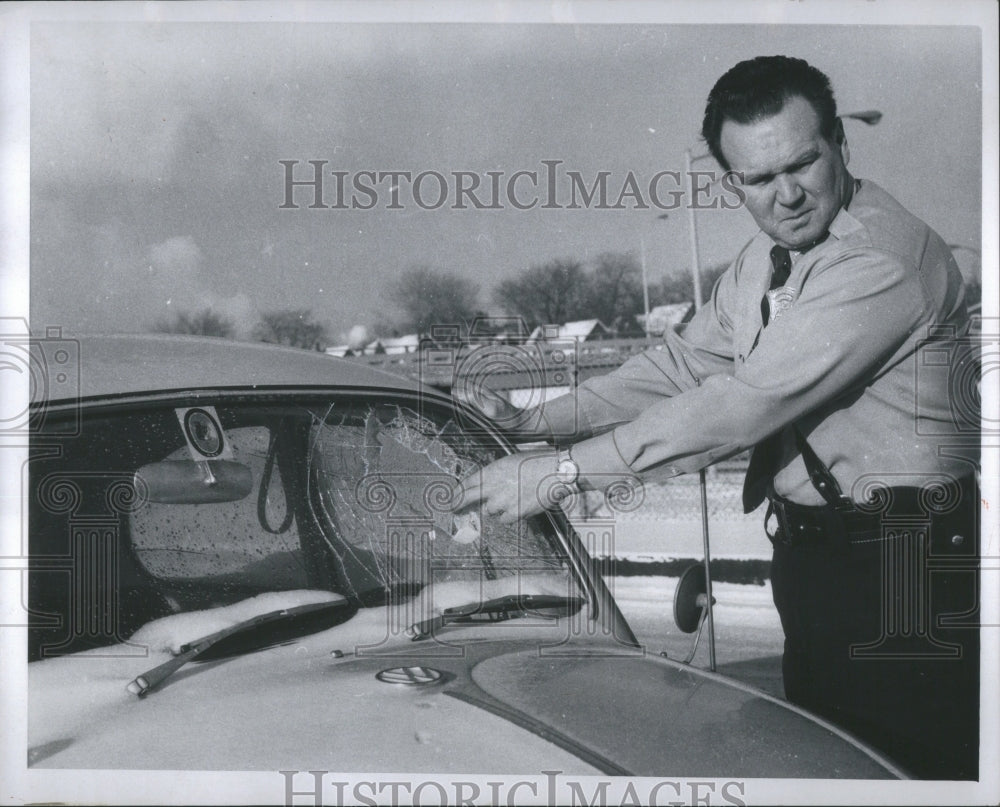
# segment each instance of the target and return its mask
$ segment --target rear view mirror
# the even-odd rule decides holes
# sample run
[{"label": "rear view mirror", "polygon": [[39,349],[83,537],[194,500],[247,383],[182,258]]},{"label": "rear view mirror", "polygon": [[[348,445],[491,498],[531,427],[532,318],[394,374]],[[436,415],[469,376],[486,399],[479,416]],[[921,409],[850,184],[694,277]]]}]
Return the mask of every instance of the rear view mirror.
[{"label": "rear view mirror", "polygon": [[135,479],[136,490],[141,492],[148,501],[171,504],[195,504],[239,501],[248,496],[253,488],[252,472],[249,467],[237,462],[226,460],[213,460],[195,461],[185,460],[181,461],[163,461],[143,466],[136,471]]}]

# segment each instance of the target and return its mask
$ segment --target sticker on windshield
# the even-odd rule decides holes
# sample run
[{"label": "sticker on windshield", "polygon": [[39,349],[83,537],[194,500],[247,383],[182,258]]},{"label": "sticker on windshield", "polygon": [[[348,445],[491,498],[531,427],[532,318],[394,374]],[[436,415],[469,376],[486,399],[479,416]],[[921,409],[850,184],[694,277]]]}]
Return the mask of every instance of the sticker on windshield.
[{"label": "sticker on windshield", "polygon": [[452,540],[461,544],[471,544],[480,538],[481,534],[481,527],[478,513],[473,511],[455,516],[454,521],[455,530],[452,536]]},{"label": "sticker on windshield", "polygon": [[193,459],[201,460],[232,459],[232,450],[227,440],[214,407],[210,406],[178,408],[174,410],[180,424]]}]

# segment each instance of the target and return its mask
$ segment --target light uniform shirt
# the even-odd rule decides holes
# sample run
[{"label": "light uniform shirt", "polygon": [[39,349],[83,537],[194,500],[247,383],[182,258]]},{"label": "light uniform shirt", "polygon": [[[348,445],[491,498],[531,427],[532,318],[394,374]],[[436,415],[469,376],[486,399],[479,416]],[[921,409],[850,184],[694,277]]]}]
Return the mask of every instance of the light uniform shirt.
[{"label": "light uniform shirt", "polygon": [[810,482],[789,426],[795,424],[849,496],[863,502],[869,484],[919,485],[948,476],[971,474],[979,446],[966,424],[971,421],[968,390],[955,399],[956,362],[970,355],[963,342],[969,326],[963,280],[949,248],[937,234],[873,182],[861,180],[848,208],[840,210],[823,242],[795,258],[778,315],[762,329],[761,300],[769,287],[771,240],[762,232],[749,242],[717,283],[709,300],[688,324],[665,335],[664,341],[606,375],[587,380],[572,394],[546,402],[542,416],[553,433],[585,438],[571,449],[585,479],[600,487],[602,474],[634,474],[646,479],[693,472],[746,449],[783,429],[783,455],[775,481],[775,492],[803,505],[824,503]]}]

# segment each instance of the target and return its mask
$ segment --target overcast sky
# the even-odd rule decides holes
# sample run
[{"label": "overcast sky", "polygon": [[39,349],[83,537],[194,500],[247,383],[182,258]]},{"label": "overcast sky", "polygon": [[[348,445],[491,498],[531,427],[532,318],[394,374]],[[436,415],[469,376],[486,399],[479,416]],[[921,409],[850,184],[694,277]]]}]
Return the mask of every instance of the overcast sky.
[{"label": "overcast sky", "polygon": [[[421,209],[403,187],[399,209],[389,209],[388,181],[378,185],[379,201],[371,210],[309,209],[311,190],[296,189],[297,210],[280,209],[285,197],[283,160],[298,160],[296,179],[311,175],[307,160],[327,160],[326,171],[421,171],[490,173],[543,172],[542,160],[562,160],[558,172],[576,171],[590,184],[604,170],[613,202],[631,171],[643,192],[657,171],[682,171],[684,148],[695,145],[706,94],[718,76],[743,57],[779,53],[804,57],[831,76],[841,112],[879,108],[885,117],[878,127],[847,123],[854,175],[874,179],[951,241],[979,248],[981,212],[981,51],[978,28],[745,25],[610,25],[251,23],[87,23],[35,23],[31,30],[31,315],[34,330],[58,323],[68,331],[142,331],[177,311],[213,307],[247,329],[263,309],[309,308],[337,339],[355,325],[372,326],[393,316],[388,290],[397,274],[415,264],[456,271],[479,284],[482,307],[498,314],[490,295],[498,281],[556,257],[588,260],[605,251],[638,253],[644,241],[652,278],[685,269],[690,263],[686,211],[627,209],[454,210],[454,192],[440,210]],[[704,266],[732,257],[755,230],[745,210],[698,212],[699,238]],[[432,204],[439,193],[435,181],[421,187]],[[660,187],[663,202],[676,187],[666,179]],[[329,176],[323,201],[333,204],[334,187]]]}]

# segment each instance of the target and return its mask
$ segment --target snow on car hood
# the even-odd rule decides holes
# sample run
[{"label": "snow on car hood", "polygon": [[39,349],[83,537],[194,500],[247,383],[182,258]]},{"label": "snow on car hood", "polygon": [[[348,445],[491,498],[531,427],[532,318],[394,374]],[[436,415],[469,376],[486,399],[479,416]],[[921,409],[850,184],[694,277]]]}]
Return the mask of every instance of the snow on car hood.
[{"label": "snow on car hood", "polygon": [[[445,647],[432,640],[417,642],[389,634],[389,627],[405,627],[410,620],[440,613],[443,608],[512,593],[509,581],[496,581],[442,584],[401,608],[364,608],[342,625],[255,653],[182,667],[159,689],[140,699],[125,689],[136,676],[167,660],[183,645],[254,616],[284,608],[344,598],[324,591],[301,591],[266,594],[225,607],[173,615],[146,624],[127,643],[29,664],[29,764],[43,767],[244,770],[313,766],[342,770],[489,771],[505,772],[534,771],[541,759],[564,769],[592,773],[598,770],[526,728],[443,694],[444,684],[466,674],[461,646]],[[385,684],[374,677],[379,671],[422,662],[446,672],[441,684],[422,690]],[[531,593],[566,593],[565,578],[533,577]],[[508,625],[455,629],[454,636],[516,635]],[[537,625],[543,636],[553,631],[554,619]],[[460,663],[455,672],[437,662]]]},{"label": "snow on car hood", "polygon": [[[226,660],[188,664],[148,697],[137,698],[124,689],[130,679],[170,657],[169,649],[257,613],[316,601],[327,592],[298,592],[246,601],[228,609],[169,617],[141,629],[151,648],[123,645],[29,664],[29,763],[37,767],[244,770],[315,770],[523,774],[552,769],[577,774],[884,778],[894,773],[845,737],[769,697],[718,677],[602,640],[566,640],[556,620],[541,625],[502,624],[450,629],[433,640],[410,642],[386,636],[386,628],[401,618],[386,608],[361,609],[348,623],[282,645]],[[436,586],[434,610],[469,601],[467,586]],[[438,678],[424,685],[387,684],[376,676],[400,669],[415,678]],[[509,593],[475,587],[478,597]]]},{"label": "snow on car hood", "polygon": [[297,590],[293,591],[269,592],[226,606],[171,615],[149,622],[130,637],[130,643],[148,646],[150,651],[167,651],[176,654],[183,645],[235,625],[245,620],[277,610],[318,603],[342,601],[347,600],[342,595],[323,590]]}]

